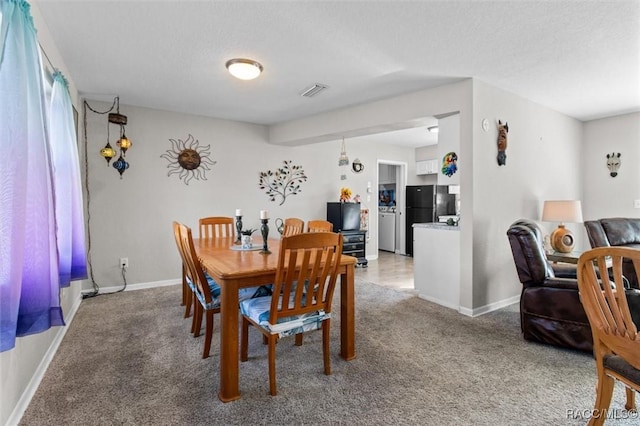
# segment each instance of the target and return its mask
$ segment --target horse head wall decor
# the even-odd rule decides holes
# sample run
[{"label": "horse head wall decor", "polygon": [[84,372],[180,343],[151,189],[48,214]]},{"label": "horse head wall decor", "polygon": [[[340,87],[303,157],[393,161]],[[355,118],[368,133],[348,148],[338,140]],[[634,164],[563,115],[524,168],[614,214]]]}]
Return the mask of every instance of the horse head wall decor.
[{"label": "horse head wall decor", "polygon": [[506,154],[507,142],[508,124],[506,121],[503,125],[499,119],[498,122],[498,137],[497,141],[498,149],[497,161],[500,166],[506,165]]}]

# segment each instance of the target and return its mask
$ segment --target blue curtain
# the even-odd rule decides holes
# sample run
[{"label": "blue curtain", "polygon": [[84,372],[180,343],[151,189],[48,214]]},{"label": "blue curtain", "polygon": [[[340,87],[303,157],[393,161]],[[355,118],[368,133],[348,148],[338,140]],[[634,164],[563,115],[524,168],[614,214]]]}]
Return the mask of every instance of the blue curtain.
[{"label": "blue curtain", "polygon": [[16,337],[40,332],[64,323],[59,301],[59,277],[55,227],[52,168],[47,135],[45,110],[46,106],[40,54],[35,31],[27,2],[23,0],[1,0],[0,49],[0,352],[14,347]]},{"label": "blue curtain", "polygon": [[87,278],[87,261],[86,257],[83,208],[80,171],[71,99],[68,90],[68,84],[61,72],[55,71],[49,113],[49,136],[54,172],[53,176],[54,180],[56,231],[57,246],[58,250],[60,286],[65,287],[70,286],[70,281]]}]

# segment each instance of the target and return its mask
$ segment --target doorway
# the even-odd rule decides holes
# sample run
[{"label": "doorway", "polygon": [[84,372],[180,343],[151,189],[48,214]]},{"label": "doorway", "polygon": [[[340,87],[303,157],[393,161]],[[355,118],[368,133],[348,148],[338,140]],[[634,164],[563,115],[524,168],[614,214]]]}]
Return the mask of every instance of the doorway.
[{"label": "doorway", "polygon": [[389,160],[378,159],[378,203],[378,220],[377,224],[378,234],[378,249],[390,252],[396,254],[404,254],[405,250],[404,205],[405,190],[407,177],[407,163]]}]

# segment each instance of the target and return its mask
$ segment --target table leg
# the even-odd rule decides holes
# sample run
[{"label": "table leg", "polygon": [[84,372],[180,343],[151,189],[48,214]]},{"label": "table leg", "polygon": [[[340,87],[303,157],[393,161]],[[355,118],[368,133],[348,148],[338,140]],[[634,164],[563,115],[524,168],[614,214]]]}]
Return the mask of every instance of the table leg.
[{"label": "table leg", "polygon": [[220,325],[221,329],[220,352],[220,384],[219,399],[223,402],[228,402],[236,400],[240,398],[239,382],[239,359],[238,348],[239,344],[238,327],[238,284],[232,281],[219,282],[221,290],[221,306]]},{"label": "table leg", "polygon": [[341,341],[341,357],[348,361],[356,358],[355,348],[355,286],[354,282],[355,278],[354,265],[348,265],[345,273],[341,274],[340,278],[341,310],[341,331],[340,335]]}]

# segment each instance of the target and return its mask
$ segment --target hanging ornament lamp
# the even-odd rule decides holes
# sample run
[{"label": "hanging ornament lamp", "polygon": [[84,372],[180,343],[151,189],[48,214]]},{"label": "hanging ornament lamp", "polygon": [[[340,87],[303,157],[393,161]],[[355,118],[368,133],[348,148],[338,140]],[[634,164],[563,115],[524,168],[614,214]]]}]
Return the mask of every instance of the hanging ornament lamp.
[{"label": "hanging ornament lamp", "polygon": [[339,160],[339,166],[348,166],[349,164],[349,160],[346,153],[346,148],[344,139],[343,137],[341,148],[341,154]]},{"label": "hanging ornament lamp", "polygon": [[129,149],[132,145],[131,141],[126,137],[126,135],[123,130],[121,138],[116,142],[117,145],[121,150],[123,154],[126,154],[127,149]]},{"label": "hanging ornament lamp", "polygon": [[116,152],[112,147],[108,141],[104,148],[103,147],[100,151],[100,155],[104,157],[107,162],[108,166],[111,160],[116,154]]},{"label": "hanging ornament lamp", "polygon": [[121,180],[123,174],[129,167],[129,163],[124,159],[122,154],[121,153],[118,159],[118,160],[114,162],[113,167],[119,172]]}]

